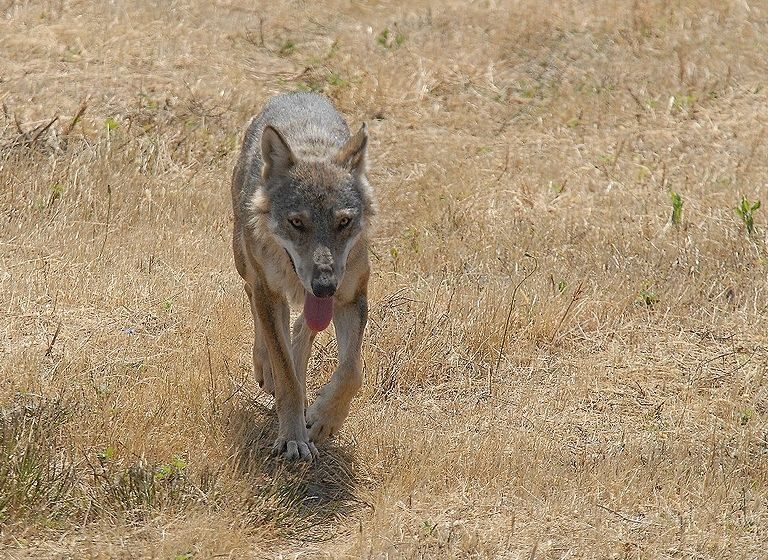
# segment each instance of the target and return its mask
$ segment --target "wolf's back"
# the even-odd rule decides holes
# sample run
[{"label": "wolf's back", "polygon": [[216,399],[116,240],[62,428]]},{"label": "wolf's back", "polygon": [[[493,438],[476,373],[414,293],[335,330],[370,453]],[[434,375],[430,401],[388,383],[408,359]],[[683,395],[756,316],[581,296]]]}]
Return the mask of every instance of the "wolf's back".
[{"label": "wolf's back", "polygon": [[[271,125],[277,129],[298,157],[321,157],[325,155],[332,156],[349,139],[350,135],[347,124],[328,99],[318,94],[308,93],[289,93],[272,98],[251,126],[260,139],[264,126]],[[317,151],[320,146],[330,149],[326,155]]]}]

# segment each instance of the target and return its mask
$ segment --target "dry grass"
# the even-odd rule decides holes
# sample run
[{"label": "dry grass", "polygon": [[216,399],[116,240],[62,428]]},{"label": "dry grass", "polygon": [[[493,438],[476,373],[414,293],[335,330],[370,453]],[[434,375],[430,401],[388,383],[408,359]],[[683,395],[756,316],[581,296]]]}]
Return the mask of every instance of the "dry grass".
[{"label": "dry grass", "polygon": [[[754,211],[755,233],[749,236],[734,209],[742,197],[768,202],[767,94],[768,10],[763,3],[696,1],[349,3],[269,2],[259,9],[239,0],[111,3],[6,0],[0,4],[0,146],[0,555],[12,558],[449,558],[764,558],[768,536],[768,209]],[[310,467],[286,468],[267,456],[277,422],[250,375],[250,315],[230,254],[229,177],[244,124],[270,94],[300,88],[321,90],[333,98],[352,124],[366,120],[372,132],[372,179],[382,208],[372,251],[375,271],[365,358],[366,383],[340,438]],[[333,370],[334,337],[322,335],[311,364],[312,390]],[[670,191],[683,198],[682,220],[672,225]]]}]

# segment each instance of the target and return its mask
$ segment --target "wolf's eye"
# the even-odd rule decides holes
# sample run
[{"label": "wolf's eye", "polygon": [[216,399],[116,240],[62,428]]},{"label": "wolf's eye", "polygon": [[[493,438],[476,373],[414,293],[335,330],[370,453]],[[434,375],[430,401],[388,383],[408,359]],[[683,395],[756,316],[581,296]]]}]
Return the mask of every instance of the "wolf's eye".
[{"label": "wolf's eye", "polygon": [[289,218],[290,225],[299,230],[303,230],[304,228],[304,224],[301,218],[295,217]]},{"label": "wolf's eye", "polygon": [[351,221],[352,220],[348,217],[342,217],[339,221],[338,225],[338,229],[343,229],[350,225]]}]

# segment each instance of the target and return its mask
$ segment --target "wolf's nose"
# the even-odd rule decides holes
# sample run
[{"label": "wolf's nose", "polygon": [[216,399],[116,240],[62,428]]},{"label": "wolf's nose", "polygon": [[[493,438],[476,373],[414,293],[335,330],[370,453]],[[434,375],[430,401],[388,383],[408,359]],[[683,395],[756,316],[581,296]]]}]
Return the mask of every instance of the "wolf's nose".
[{"label": "wolf's nose", "polygon": [[337,288],[337,284],[335,276],[327,277],[329,276],[322,276],[319,278],[312,279],[312,290],[314,295],[319,298],[327,298],[333,296]]}]

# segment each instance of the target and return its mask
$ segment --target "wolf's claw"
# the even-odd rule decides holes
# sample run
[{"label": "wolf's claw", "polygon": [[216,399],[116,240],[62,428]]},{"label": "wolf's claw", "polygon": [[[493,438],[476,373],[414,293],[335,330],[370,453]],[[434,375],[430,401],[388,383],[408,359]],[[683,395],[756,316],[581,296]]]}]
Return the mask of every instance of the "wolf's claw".
[{"label": "wolf's claw", "polygon": [[272,456],[281,456],[285,459],[291,461],[299,460],[311,462],[314,458],[318,457],[319,453],[314,443],[310,441],[308,442],[292,440],[286,440],[282,438],[278,438],[272,448]]}]

